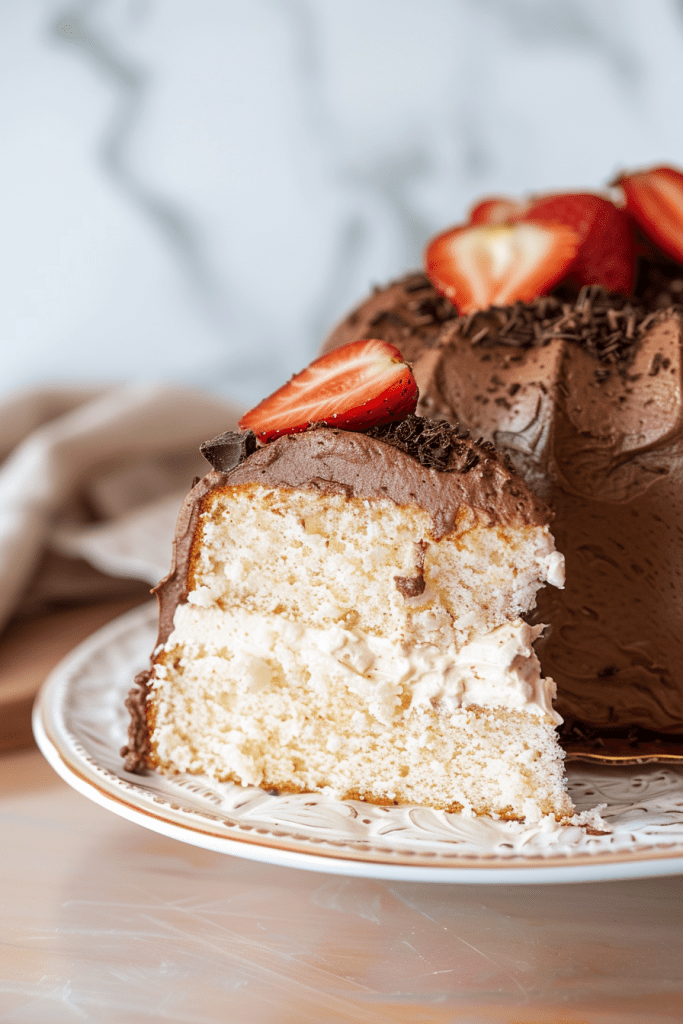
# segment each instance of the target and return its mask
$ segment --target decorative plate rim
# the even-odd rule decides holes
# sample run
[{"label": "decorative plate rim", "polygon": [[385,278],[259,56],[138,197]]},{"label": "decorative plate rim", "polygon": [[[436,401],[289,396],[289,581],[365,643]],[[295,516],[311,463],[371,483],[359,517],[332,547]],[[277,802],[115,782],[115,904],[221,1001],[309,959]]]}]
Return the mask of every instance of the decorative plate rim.
[{"label": "decorative plate rim", "polygon": [[[202,805],[182,800],[186,794],[181,785],[199,790],[212,781],[196,776],[168,780],[152,772],[147,778],[169,792],[157,793],[143,787],[141,779],[120,769],[118,775],[70,728],[68,716],[78,698],[78,690],[96,674],[90,663],[98,656],[117,658],[128,670],[126,688],[142,665],[123,649],[126,637],[142,640],[148,657],[156,623],[156,603],[147,603],[113,620],[78,645],[50,674],[36,700],[33,719],[36,742],[49,763],[69,785],[104,808],[159,833],[203,848],[275,864],[333,873],[402,880],[511,884],[572,882],[683,873],[683,842],[656,841],[638,848],[607,851],[503,856],[495,852],[465,853],[443,849],[444,838],[433,840],[441,848],[431,851],[424,843],[411,846],[387,836],[335,838],[330,829],[299,827],[241,820],[229,811],[218,810],[222,799],[206,788]],[[306,806],[330,807],[349,816],[386,814],[426,810],[418,808],[382,808],[310,794]],[[240,792],[258,808],[263,800],[275,806],[291,797],[271,796],[253,787]],[[97,684],[114,709],[124,693],[104,678]]]}]

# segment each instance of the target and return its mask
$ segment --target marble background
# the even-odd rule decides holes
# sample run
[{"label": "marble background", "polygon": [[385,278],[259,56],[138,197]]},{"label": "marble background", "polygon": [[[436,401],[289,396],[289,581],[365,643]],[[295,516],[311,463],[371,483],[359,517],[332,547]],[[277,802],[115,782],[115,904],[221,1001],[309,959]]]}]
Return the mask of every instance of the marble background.
[{"label": "marble background", "polygon": [[423,242],[436,230],[460,218],[480,193],[599,187],[620,167],[683,161],[680,101],[683,85],[683,4],[678,0],[288,0],[195,0],[102,0],[69,4],[64,0],[4,0],[0,6],[0,291],[0,394],[43,381],[181,379],[251,403],[306,363],[335,319],[370,286],[419,263]]}]

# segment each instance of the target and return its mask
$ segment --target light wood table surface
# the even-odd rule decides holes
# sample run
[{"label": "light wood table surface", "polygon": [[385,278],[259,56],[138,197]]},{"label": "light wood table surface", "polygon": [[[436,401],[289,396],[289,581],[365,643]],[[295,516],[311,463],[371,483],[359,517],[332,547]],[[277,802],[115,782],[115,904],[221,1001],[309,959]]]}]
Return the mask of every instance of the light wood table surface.
[{"label": "light wood table surface", "polygon": [[[190,1024],[599,1024],[681,1024],[683,1020],[683,877],[558,886],[460,886],[353,879],[269,866],[202,850],[148,831],[93,804],[61,782],[34,747],[0,754],[0,1023],[9,1024],[186,1022]],[[130,602],[106,613],[103,606],[17,629],[0,644],[0,666],[10,667],[15,686],[40,679],[55,656]]]},{"label": "light wood table surface", "polygon": [[38,690],[50,672],[72,648],[102,625],[140,603],[140,598],[93,604],[86,607],[70,609],[35,618],[11,622],[0,636],[0,752],[33,745],[31,727],[31,708]]}]

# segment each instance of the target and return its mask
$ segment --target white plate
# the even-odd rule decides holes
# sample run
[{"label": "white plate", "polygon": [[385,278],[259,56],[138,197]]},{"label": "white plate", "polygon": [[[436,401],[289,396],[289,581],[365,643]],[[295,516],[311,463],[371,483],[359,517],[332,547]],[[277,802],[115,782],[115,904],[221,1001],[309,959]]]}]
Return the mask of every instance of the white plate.
[{"label": "white plate", "polygon": [[100,805],[159,833],[205,848],[275,864],[351,875],[404,880],[485,883],[557,883],[683,873],[683,769],[656,765],[621,767],[569,765],[570,792],[579,811],[604,803],[601,815],[611,831],[606,835],[590,835],[577,826],[558,826],[549,820],[533,826],[468,817],[420,807],[383,807],[311,794],[273,796],[258,788],[217,783],[203,776],[184,775],[167,778],[153,772],[141,776],[124,772],[118,751],[125,741],[128,715],[122,704],[136,672],[145,667],[156,636],[156,607],[150,604],[124,615],[90,637],[54,670],[42,689],[34,710],[34,733],[44,756],[67,783]]}]

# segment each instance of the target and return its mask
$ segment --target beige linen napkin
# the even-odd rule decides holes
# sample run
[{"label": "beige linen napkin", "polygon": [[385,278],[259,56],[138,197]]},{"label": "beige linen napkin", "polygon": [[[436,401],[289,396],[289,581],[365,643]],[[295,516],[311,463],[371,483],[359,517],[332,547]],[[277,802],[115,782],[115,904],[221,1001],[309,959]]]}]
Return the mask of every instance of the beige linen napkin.
[{"label": "beige linen napkin", "polygon": [[236,429],[241,409],[215,396],[168,385],[131,385],[123,386],[38,389],[0,402],[0,475],[0,628],[19,607],[30,601],[39,564],[47,572],[78,575],[71,558],[86,559],[101,572],[143,580],[153,584],[168,569],[175,514],[194,477],[209,469],[197,450],[201,441],[225,430]]}]

